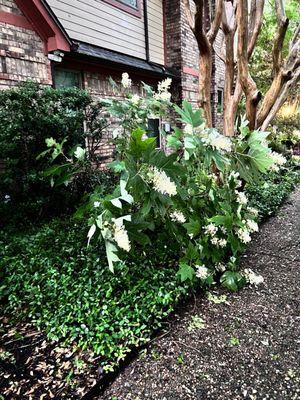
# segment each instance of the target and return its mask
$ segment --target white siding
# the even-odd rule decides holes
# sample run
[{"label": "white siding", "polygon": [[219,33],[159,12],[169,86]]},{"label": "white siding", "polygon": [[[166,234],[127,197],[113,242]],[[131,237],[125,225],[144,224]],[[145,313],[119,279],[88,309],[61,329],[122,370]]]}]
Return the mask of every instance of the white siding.
[{"label": "white siding", "polygon": [[[146,58],[145,45],[143,9],[141,18],[134,16],[111,5],[101,0],[48,0],[48,3],[71,38],[77,40],[122,53],[144,59]],[[151,61],[164,65],[163,21],[163,17],[162,0],[148,0],[149,37],[150,57]]]},{"label": "white siding", "polygon": [[150,61],[160,64],[164,64],[164,43],[163,10],[163,0],[148,0],[148,15],[149,37],[149,41]]}]

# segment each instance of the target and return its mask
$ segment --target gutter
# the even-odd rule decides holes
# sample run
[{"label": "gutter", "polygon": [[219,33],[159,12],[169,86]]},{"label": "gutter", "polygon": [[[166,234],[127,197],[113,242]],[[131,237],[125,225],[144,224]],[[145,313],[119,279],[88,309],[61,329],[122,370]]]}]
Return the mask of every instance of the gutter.
[{"label": "gutter", "polygon": [[143,0],[144,19],[144,26],[145,40],[145,44],[146,60],[149,64],[150,61],[150,57],[149,42],[149,32],[148,17],[147,0]]}]

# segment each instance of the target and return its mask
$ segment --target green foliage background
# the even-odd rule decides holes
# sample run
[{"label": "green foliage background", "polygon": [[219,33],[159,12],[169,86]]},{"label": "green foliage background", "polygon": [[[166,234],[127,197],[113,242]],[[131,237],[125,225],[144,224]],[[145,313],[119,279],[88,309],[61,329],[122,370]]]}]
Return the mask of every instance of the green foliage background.
[{"label": "green foliage background", "polygon": [[[85,138],[83,127],[86,118],[91,125],[97,117],[99,111],[94,114],[88,112],[92,106],[92,99],[88,93],[74,88],[62,89],[53,89],[49,87],[41,87],[34,83],[29,82],[10,90],[0,92],[0,146],[1,150],[0,159],[2,167],[0,171],[0,225],[16,220],[22,221],[25,217],[34,221],[44,216],[56,215],[64,211],[68,212],[74,209],[74,205],[85,191],[83,185],[66,189],[62,187],[56,190],[50,187],[49,179],[45,179],[44,172],[50,161],[36,157],[45,149],[45,142],[46,138],[52,137],[59,141],[68,138],[65,146],[69,150],[78,144],[84,144]],[[12,205],[5,205],[3,201],[6,195],[10,196]]]}]

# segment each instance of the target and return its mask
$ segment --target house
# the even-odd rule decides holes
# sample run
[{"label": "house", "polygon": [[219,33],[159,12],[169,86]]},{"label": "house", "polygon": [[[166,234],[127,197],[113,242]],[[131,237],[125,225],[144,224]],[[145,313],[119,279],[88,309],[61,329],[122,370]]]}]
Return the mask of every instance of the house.
[{"label": "house", "polygon": [[[109,75],[119,80],[122,72],[127,71],[136,82],[143,81],[154,84],[166,77],[173,77],[173,97],[175,101],[186,99],[196,104],[198,92],[198,49],[192,33],[186,21],[182,0],[0,0],[0,88],[5,89],[29,79],[45,85],[82,87],[88,90],[96,97],[108,97],[113,95],[108,81]],[[218,116],[222,110],[222,104],[224,80],[224,66],[215,54],[212,94],[214,121],[218,125]],[[207,4],[211,13],[214,0],[210,0]],[[222,46],[220,37],[216,44]],[[112,150],[107,145],[107,155]]]}]

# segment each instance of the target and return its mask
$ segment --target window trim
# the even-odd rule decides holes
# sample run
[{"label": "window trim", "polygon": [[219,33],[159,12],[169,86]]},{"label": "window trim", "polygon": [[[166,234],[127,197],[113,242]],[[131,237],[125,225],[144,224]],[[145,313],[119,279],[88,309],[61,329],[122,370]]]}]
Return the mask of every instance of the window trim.
[{"label": "window trim", "polygon": [[136,17],[141,18],[142,14],[141,9],[141,0],[137,0],[137,8],[135,8],[125,4],[118,0],[102,0],[102,1],[115,7],[132,15]]},{"label": "window trim", "polygon": [[[224,110],[224,89],[220,87],[218,88],[217,89],[217,114],[222,114]],[[221,94],[221,103],[219,106],[219,91]],[[220,107],[220,112],[219,110]]]},{"label": "window trim", "polygon": [[[157,138],[159,143],[159,146],[154,147],[158,150],[161,150],[163,148],[162,139],[162,132],[163,126],[162,119],[160,118],[149,118],[146,120],[157,120],[159,121],[158,128],[158,134]],[[156,137],[154,136],[153,136],[151,137]]]},{"label": "window trim", "polygon": [[74,73],[79,76],[79,84],[78,89],[82,89],[84,88],[82,72],[79,70],[67,68],[61,67],[54,67],[52,71],[53,86],[56,90],[58,88],[56,80],[55,72],[57,71],[61,71]]}]

